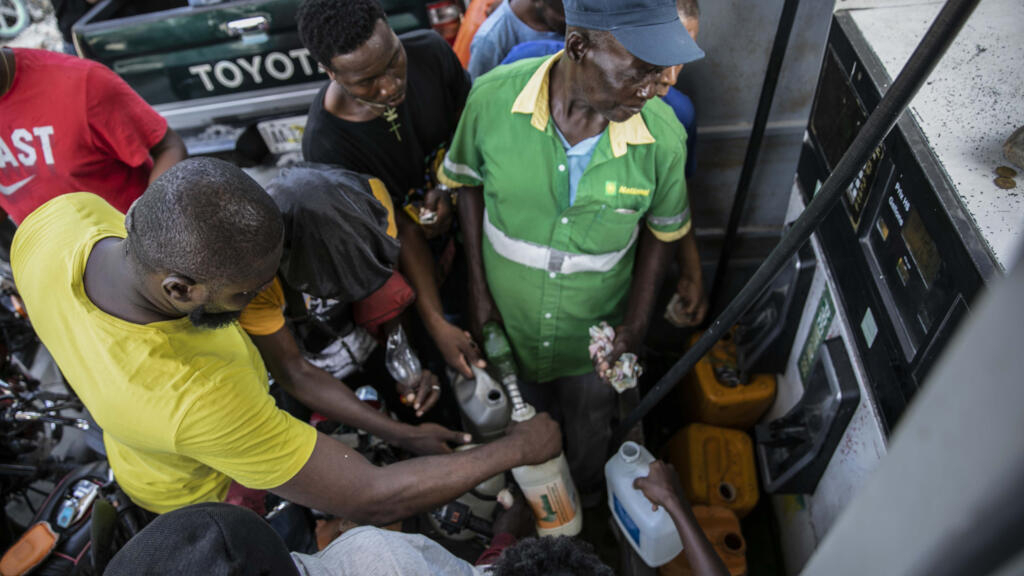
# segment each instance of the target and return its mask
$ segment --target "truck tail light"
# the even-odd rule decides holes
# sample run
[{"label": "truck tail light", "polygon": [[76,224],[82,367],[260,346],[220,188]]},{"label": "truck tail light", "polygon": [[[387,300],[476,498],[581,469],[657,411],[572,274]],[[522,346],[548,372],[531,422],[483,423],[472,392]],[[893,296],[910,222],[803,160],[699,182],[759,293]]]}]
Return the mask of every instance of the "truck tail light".
[{"label": "truck tail light", "polygon": [[454,0],[443,0],[427,4],[428,18],[432,29],[439,33],[449,44],[453,45],[461,23],[462,15],[458,5]]}]

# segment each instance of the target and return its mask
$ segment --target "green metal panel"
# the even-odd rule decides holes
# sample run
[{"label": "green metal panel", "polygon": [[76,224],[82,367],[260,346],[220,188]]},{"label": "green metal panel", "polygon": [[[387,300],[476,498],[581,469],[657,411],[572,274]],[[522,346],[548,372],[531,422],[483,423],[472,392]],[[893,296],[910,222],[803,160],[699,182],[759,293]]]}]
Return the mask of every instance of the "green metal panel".
[{"label": "green metal panel", "polygon": [[[103,0],[75,25],[76,42],[85,56],[104,63],[120,75],[152,105],[303,83],[325,77],[298,39],[295,16],[299,0],[239,0],[203,7],[171,6],[165,10],[143,14],[130,14],[135,5],[129,0]],[[399,33],[428,26],[424,0],[392,0],[383,2],[390,24]],[[229,33],[228,24],[248,18],[263,18],[265,28],[240,35]]]}]

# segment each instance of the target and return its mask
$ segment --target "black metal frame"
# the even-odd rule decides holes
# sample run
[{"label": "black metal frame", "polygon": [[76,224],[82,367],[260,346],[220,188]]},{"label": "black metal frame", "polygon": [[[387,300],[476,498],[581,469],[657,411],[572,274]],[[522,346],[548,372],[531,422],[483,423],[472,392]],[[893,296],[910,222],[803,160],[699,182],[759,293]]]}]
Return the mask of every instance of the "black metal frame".
[{"label": "black metal frame", "polygon": [[716,302],[722,293],[728,264],[732,254],[740,221],[743,214],[757,163],[783,62],[799,4],[799,0],[786,0],[782,10],[776,34],[774,40],[744,161],[730,211],[730,215],[722,245],[718,263],[714,270],[710,293],[710,309],[714,310]]}]

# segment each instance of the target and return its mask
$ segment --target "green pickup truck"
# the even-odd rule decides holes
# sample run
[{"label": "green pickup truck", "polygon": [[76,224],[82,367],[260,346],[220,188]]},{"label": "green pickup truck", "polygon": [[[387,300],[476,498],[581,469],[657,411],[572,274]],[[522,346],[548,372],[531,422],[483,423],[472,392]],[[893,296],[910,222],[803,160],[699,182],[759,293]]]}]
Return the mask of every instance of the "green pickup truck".
[{"label": "green pickup truck", "polygon": [[[253,138],[256,129],[271,153],[281,154],[298,151],[306,112],[326,76],[298,39],[295,15],[300,0],[236,0],[211,3],[207,0],[192,0],[192,6],[182,0],[101,0],[73,26],[74,45],[80,55],[103,63],[120,75],[180,133],[193,155],[234,150],[242,137]],[[382,0],[391,25],[397,33],[455,22],[460,14],[455,0]]]}]

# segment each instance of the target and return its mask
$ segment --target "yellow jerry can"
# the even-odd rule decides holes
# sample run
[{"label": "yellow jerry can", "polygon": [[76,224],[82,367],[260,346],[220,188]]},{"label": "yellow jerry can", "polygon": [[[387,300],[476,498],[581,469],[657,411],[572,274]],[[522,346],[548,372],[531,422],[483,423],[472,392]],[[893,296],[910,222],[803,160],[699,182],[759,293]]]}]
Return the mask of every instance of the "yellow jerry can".
[{"label": "yellow jerry can", "polygon": [[670,439],[667,447],[668,459],[679,473],[685,493],[692,504],[715,505],[727,507],[732,510],[741,518],[750,512],[757,503],[759,495],[752,440],[742,431],[696,423],[687,426]]},{"label": "yellow jerry can", "polygon": [[[740,521],[734,512],[728,508],[717,506],[693,506],[693,513],[699,525],[732,576],[747,576],[746,544],[741,532]],[[694,572],[687,557],[687,550],[684,549],[678,556],[658,569],[659,576],[693,576]]]},{"label": "yellow jerry can", "polygon": [[[710,351],[701,358],[683,383],[681,397],[684,413],[689,421],[740,429],[750,429],[773,403],[776,392],[776,380],[774,374],[752,374],[746,383],[740,382],[735,345],[731,332],[714,345]],[[696,334],[689,344],[694,345],[702,334]]]}]

